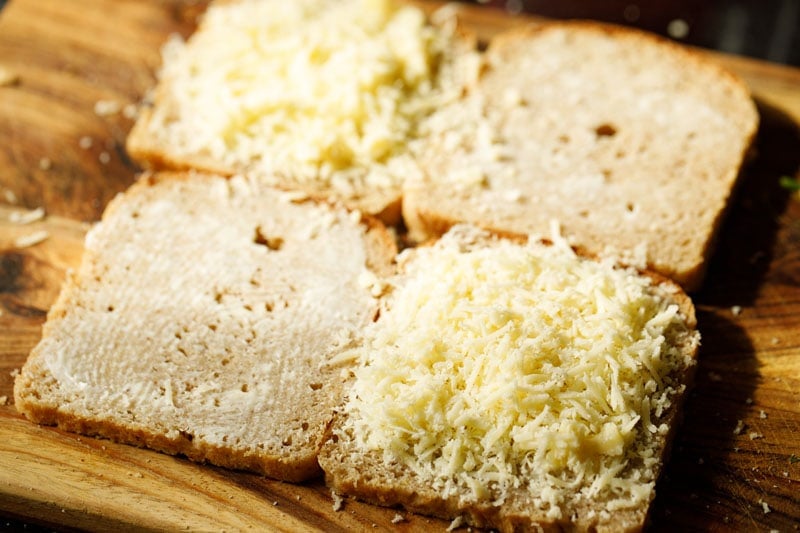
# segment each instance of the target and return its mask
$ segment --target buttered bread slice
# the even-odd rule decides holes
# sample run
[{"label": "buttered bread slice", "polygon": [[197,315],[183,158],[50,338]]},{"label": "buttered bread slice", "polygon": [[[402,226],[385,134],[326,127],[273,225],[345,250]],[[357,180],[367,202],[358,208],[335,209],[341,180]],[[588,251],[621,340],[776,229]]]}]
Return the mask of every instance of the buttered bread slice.
[{"label": "buttered bread slice", "polygon": [[425,122],[419,161],[425,172],[421,180],[412,175],[404,188],[403,215],[412,237],[419,242],[438,235],[457,222],[467,222],[500,232],[546,234],[551,220],[558,220],[566,237],[592,255],[613,247],[617,253],[639,249],[645,252],[649,268],[677,281],[687,290],[696,290],[700,285],[744,158],[757,129],[759,115],[744,83],[698,53],[642,32],[597,24],[577,22],[556,22],[508,31],[493,40],[484,56],[480,80],[462,99],[445,106]]},{"label": "buttered bread slice", "polygon": [[319,473],[316,455],[334,406],[341,402],[341,368],[326,363],[353,343],[378,311],[376,280],[390,270],[396,251],[393,239],[383,226],[339,207],[313,202],[242,177],[225,178],[198,174],[162,174],[145,177],[110,203],[101,222],[88,233],[80,270],[69,276],[44,325],[42,341],[35,347],[14,383],[15,407],[34,422],[150,448],[225,467],[250,470],[284,480],[299,481]]},{"label": "buttered bread slice", "polygon": [[164,47],[163,64],[150,106],[144,108],[128,139],[127,149],[136,160],[150,168],[199,168],[227,174],[246,173],[283,187],[303,190],[314,196],[334,198],[393,224],[400,219],[401,180],[420,172],[407,147],[418,135],[418,123],[433,110],[460,95],[463,79],[478,67],[473,39],[458,28],[456,21],[443,15],[431,23],[419,8],[391,0],[233,0],[212,3],[198,29],[186,43],[174,38]]},{"label": "buttered bread slice", "polygon": [[359,361],[347,401],[341,406],[319,459],[329,485],[339,494],[486,527],[507,531],[536,530],[630,531],[642,528],[682,401],[691,380],[699,340],[692,303],[677,285],[660,277],[577,256],[561,237],[549,245],[500,239],[469,226],[456,226],[434,245],[404,251],[378,320],[367,328],[364,344],[342,355]]}]

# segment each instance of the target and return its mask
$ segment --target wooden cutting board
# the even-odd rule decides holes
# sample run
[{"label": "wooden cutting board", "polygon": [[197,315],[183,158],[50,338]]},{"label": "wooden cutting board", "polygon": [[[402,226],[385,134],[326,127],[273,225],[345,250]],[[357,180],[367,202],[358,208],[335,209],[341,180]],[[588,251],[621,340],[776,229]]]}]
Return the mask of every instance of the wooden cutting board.
[{"label": "wooden cutting board", "polygon": [[[132,123],[125,106],[139,101],[154,80],[161,43],[173,32],[189,35],[202,3],[176,0],[12,0],[0,14],[0,514],[57,527],[96,530],[399,530],[403,531],[444,530],[448,523],[400,512],[404,520],[393,524],[397,511],[351,502],[336,513],[329,493],[320,481],[295,486],[252,475],[193,464],[182,459],[33,425],[17,414],[12,404],[13,375],[40,337],[40,329],[67,269],[79,264],[84,233],[113,195],[129,186],[137,170],[124,152],[124,139]],[[800,522],[800,198],[779,185],[780,176],[797,176],[800,161],[800,70],[712,53],[715,58],[742,76],[754,92],[763,119],[755,150],[722,233],[704,289],[695,295],[703,341],[697,383],[653,509],[652,530],[796,531]],[[464,17],[482,39],[526,20],[479,7],[463,8]],[[46,218],[25,225],[12,220],[38,206],[46,209]],[[20,248],[19,238],[39,233],[40,244]]]}]

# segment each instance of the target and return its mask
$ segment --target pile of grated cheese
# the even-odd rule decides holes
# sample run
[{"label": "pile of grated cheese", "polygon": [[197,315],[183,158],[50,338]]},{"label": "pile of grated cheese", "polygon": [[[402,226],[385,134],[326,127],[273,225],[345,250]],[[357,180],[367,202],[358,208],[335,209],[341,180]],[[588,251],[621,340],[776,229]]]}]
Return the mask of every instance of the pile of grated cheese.
[{"label": "pile of grated cheese", "polygon": [[413,249],[403,259],[405,269],[359,355],[363,363],[357,368],[342,432],[355,437],[358,448],[383,451],[385,461],[404,464],[446,497],[459,496],[462,502],[480,501],[501,505],[512,490],[527,490],[533,502],[551,518],[560,518],[567,500],[606,501],[606,512],[651,501],[661,443],[668,428],[659,420],[669,407],[672,397],[683,388],[676,376],[694,361],[684,350],[699,343],[699,335],[688,327],[677,306],[654,294],[649,278],[614,267],[611,262],[580,259],[563,240],[556,238],[553,246],[494,241],[472,229],[458,226],[433,246]]},{"label": "pile of grated cheese", "polygon": [[246,169],[267,177],[276,173],[304,182],[315,181],[347,195],[370,189],[398,187],[404,175],[413,170],[412,160],[406,156],[408,144],[417,134],[418,122],[444,101],[458,95],[449,88],[440,70],[454,52],[452,25],[431,26],[418,8],[397,5],[390,0],[305,0],[288,2],[256,0],[242,0],[211,5],[197,31],[186,44],[176,37],[165,46],[158,98],[163,105],[156,106],[147,131],[184,155],[205,155],[239,170]]}]

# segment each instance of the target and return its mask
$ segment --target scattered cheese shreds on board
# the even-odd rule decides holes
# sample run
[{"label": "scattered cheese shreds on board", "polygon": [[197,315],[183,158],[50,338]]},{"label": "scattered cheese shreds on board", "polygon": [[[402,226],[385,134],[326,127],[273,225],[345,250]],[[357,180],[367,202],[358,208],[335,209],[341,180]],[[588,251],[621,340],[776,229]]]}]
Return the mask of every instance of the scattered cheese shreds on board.
[{"label": "scattered cheese shreds on board", "polygon": [[45,230],[42,230],[25,235],[16,238],[14,242],[14,246],[19,249],[31,247],[40,243],[49,238],[49,233]]}]

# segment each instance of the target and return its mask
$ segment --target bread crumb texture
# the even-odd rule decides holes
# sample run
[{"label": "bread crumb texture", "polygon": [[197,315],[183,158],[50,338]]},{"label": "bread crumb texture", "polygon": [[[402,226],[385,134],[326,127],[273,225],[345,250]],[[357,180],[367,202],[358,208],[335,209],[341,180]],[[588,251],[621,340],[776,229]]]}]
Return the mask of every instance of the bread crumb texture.
[{"label": "bread crumb texture", "polygon": [[253,470],[293,481],[317,472],[316,451],[334,404],[341,403],[339,370],[323,366],[328,357],[352,341],[377,311],[377,300],[359,282],[369,260],[367,225],[354,223],[347,210],[313,202],[292,202],[282,193],[242,177],[224,178],[196,175],[144,178],[110,204],[101,222],[87,234],[83,263],[76,274],[69,277],[45,324],[43,337],[14,383],[17,408],[34,421],[150,447],[223,466]]},{"label": "bread crumb texture", "polygon": [[526,244],[494,239],[469,227],[457,226],[434,245],[403,252],[400,274],[378,321],[370,326],[345,412],[345,422],[337,428],[339,442],[354,441],[351,460],[365,453],[379,453],[388,471],[401,464],[419,484],[430,487],[462,510],[477,505],[503,506],[524,495],[533,515],[539,514],[542,523],[574,519],[579,509],[590,509],[590,515],[608,518],[615,510],[647,507],[652,497],[674,399],[683,393],[686,370],[692,367],[699,336],[668,289],[655,284],[650,277],[616,267],[611,262],[582,259],[560,238],[551,246],[532,241]]},{"label": "bread crumb texture", "polygon": [[450,77],[456,75],[447,68],[456,50],[454,24],[431,25],[420,9],[388,0],[306,0],[289,2],[244,0],[212,4],[195,34],[186,43],[176,37],[166,45],[155,106],[146,130],[154,146],[162,146],[175,157],[207,156],[229,168],[252,171],[267,179],[279,177],[330,189],[341,198],[362,195],[373,189],[399,190],[400,180],[416,168],[407,153],[408,142],[415,137],[418,121],[459,91],[451,90]]}]

